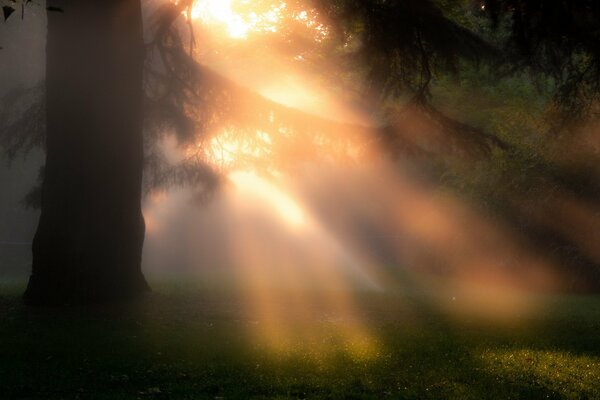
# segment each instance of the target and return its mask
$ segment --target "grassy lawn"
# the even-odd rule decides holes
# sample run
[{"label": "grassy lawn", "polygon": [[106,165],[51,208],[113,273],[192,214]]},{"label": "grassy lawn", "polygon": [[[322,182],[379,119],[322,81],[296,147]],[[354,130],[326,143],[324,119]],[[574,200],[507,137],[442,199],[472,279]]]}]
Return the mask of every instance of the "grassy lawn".
[{"label": "grassy lawn", "polygon": [[501,322],[467,315],[459,317],[440,306],[434,294],[399,290],[377,293],[330,294],[318,290],[303,293],[280,290],[246,292],[231,288],[171,283],[154,284],[157,292],[123,310],[112,307],[25,308],[18,299],[23,282],[0,283],[0,399],[433,399],[600,399],[600,297],[546,296],[536,312]]}]

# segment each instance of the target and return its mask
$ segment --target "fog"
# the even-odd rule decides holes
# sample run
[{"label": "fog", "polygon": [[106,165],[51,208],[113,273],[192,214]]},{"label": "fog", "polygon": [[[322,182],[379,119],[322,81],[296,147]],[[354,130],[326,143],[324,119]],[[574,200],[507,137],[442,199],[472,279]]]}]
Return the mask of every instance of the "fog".
[{"label": "fog", "polygon": [[[381,292],[399,287],[434,288],[443,298],[461,302],[463,311],[471,309],[497,316],[524,312],[530,305],[528,294],[566,290],[569,277],[555,265],[557,259],[529,247],[511,225],[487,216],[453,193],[442,191],[419,169],[422,163],[388,158],[385,147],[371,136],[381,123],[375,104],[325,82],[322,76],[344,74],[340,67],[324,61],[321,71],[302,63],[303,48],[293,49],[297,55],[290,58],[290,49],[279,46],[255,46],[252,35],[278,32],[284,22],[281,9],[267,9],[261,14],[235,14],[229,2],[211,3],[194,11],[193,20],[200,38],[194,56],[205,67],[277,104],[305,113],[309,127],[313,119],[331,121],[332,126],[319,127],[326,140],[316,151],[324,157],[299,156],[308,137],[295,137],[291,145],[278,146],[273,132],[254,132],[263,142],[249,145],[231,129],[217,130],[192,143],[180,142],[167,131],[159,145],[175,165],[196,150],[220,172],[222,180],[208,200],[199,201],[194,187],[174,187],[150,190],[144,201],[146,232],[143,265],[150,280],[190,276],[200,280],[229,281],[254,290],[258,287],[305,289],[324,288],[340,292],[355,290]],[[0,207],[3,276],[16,273],[27,274],[30,261],[28,247],[34,231],[37,212],[22,208],[23,198],[34,185],[42,156],[36,150],[24,158],[2,159]],[[0,94],[18,86],[33,87],[44,77],[44,18],[41,6],[31,7],[24,20],[14,19],[1,26]],[[565,195],[535,214],[541,224],[579,244],[584,253],[597,262],[598,205],[586,205]],[[415,113],[407,118],[400,129],[429,130],[429,121]],[[318,40],[326,28],[303,13],[295,19],[313,31]],[[431,141],[429,148],[435,149],[434,133],[419,140]],[[254,104],[244,104],[244,112],[252,113]],[[571,221],[581,229],[563,230]],[[528,199],[524,199],[516,207],[527,207]],[[288,135],[284,129],[274,134]]]},{"label": "fog", "polygon": [[[247,31],[239,35],[240,21],[231,22],[229,11],[206,11],[209,32],[197,54],[201,63],[230,79],[279,103],[317,117],[348,124],[344,130],[336,126],[326,129],[325,136],[340,140],[344,157],[340,159],[315,161],[308,157],[291,166],[271,161],[293,159],[303,139],[298,137],[293,148],[273,145],[274,139],[269,131],[259,146],[247,144],[229,131],[215,132],[208,152],[226,177],[214,197],[205,205],[197,201],[192,190],[179,189],[152,193],[145,202],[147,233],[144,261],[148,273],[165,276],[187,274],[200,280],[220,282],[227,279],[249,290],[249,301],[259,301],[265,288],[308,291],[318,288],[339,292],[364,291],[383,292],[403,287],[412,290],[431,290],[440,294],[441,302],[460,314],[472,312],[494,318],[520,316],[536,308],[528,295],[566,289],[552,260],[528,248],[512,228],[486,217],[451,193],[440,192],[418,169],[420,165],[390,160],[385,154],[385,149],[374,143],[370,129],[378,125],[377,115],[367,102],[357,103],[349,93],[333,92],[318,83],[318,74],[292,62],[276,47],[249,51],[244,47]],[[163,146],[174,160],[185,158],[187,147],[168,137]],[[415,114],[408,124],[418,127],[429,123]],[[341,150],[325,143],[318,151],[335,153]],[[229,32],[231,44],[223,45],[222,28]],[[328,65],[326,75],[340,73],[335,65]]]},{"label": "fog", "polygon": [[[19,154],[11,160],[4,151],[0,151],[0,273],[3,278],[28,275],[31,267],[31,243],[39,215],[37,211],[24,206],[25,197],[32,190],[38,179],[39,169],[43,162],[43,154],[38,150],[27,155]],[[12,19],[0,25],[0,97],[3,98],[10,91],[20,87],[35,87],[44,79],[45,71],[45,10],[40,6],[28,8],[26,20]],[[7,107],[3,103],[2,108]]]},{"label": "fog", "polygon": [[3,16],[0,20],[0,399],[334,398],[355,399],[600,398],[600,83],[600,55],[596,48],[600,8],[589,1],[289,0],[0,0]]}]

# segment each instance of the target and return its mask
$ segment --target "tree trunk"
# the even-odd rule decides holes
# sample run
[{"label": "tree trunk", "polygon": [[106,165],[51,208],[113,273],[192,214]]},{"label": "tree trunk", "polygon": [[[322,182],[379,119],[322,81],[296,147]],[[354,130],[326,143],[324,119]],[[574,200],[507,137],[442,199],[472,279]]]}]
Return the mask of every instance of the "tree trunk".
[{"label": "tree trunk", "polygon": [[[145,230],[141,206],[141,185],[143,164],[142,111],[142,89],[144,51],[140,0],[49,0],[47,50],[47,156],[42,193],[41,215],[34,240],[32,273],[24,298],[29,304],[51,304],[117,301],[133,297],[149,289],[141,271],[141,256]],[[51,11],[55,7],[63,11]]]}]

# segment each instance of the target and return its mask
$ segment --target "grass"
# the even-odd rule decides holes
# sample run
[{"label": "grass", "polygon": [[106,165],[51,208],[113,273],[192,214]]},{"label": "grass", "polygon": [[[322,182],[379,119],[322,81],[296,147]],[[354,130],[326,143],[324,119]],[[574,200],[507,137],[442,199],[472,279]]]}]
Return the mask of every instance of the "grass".
[{"label": "grass", "polygon": [[334,308],[326,305],[333,299],[342,299],[317,290],[303,294],[314,301],[312,307],[298,307],[308,301],[293,291],[254,292],[264,301],[255,304],[239,290],[233,288],[171,283],[154,284],[158,293],[125,308],[108,307],[28,308],[21,305],[18,295],[22,288],[22,281],[0,284],[0,399],[411,399],[600,399],[600,297],[546,296],[536,312],[500,322],[471,315],[458,315],[438,306],[441,299],[425,291],[394,290],[383,293],[353,293],[352,306],[339,300]]}]

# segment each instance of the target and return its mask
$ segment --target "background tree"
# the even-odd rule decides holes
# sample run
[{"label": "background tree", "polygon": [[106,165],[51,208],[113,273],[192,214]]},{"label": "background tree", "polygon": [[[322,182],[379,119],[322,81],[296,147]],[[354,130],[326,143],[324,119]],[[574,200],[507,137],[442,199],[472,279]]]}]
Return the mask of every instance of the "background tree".
[{"label": "background tree", "polygon": [[[142,83],[143,52],[140,1],[109,1],[100,5],[90,0],[49,2],[47,87],[47,162],[42,193],[42,215],[34,245],[33,272],[26,297],[30,302],[74,302],[117,299],[134,296],[148,289],[139,269],[144,230],[140,207],[142,167],[146,165],[147,183],[155,188],[174,183],[192,184],[210,192],[220,180],[207,159],[205,150],[214,131],[225,128],[251,139],[259,129],[281,139],[281,147],[297,147],[299,135],[315,138],[305,155],[319,153],[318,146],[333,126],[346,131],[368,131],[362,136],[378,142],[394,155],[447,153],[489,155],[494,148],[507,148],[503,140],[438,108],[432,96],[432,88],[445,77],[464,69],[463,60],[475,64],[489,60],[507,67],[520,66],[524,52],[506,59],[472,26],[456,17],[467,10],[465,1],[349,1],[315,2],[311,9],[329,28],[329,36],[307,61],[317,63],[319,51],[334,56],[351,71],[349,78],[335,77],[337,83],[351,86],[351,81],[368,83],[356,89],[372,104],[381,125],[359,129],[301,113],[266,100],[199,64],[193,53],[194,34],[188,36],[190,24],[181,15],[189,13],[190,1],[166,2],[155,15],[155,31],[145,53],[146,81]],[[160,152],[160,142],[167,132],[174,132],[180,142],[203,145],[178,165],[171,165]],[[471,3],[471,12],[498,22],[504,13],[517,19],[518,13],[511,2]],[[301,39],[293,32],[278,36],[279,45],[294,48]],[[511,24],[506,46],[518,43],[520,24]],[[307,6],[304,2],[289,1],[290,12]],[[545,53],[536,53],[539,65],[548,67]],[[142,107],[145,113],[146,137],[142,139]],[[539,37],[552,43],[552,35],[540,33]],[[412,124],[415,114],[425,123]],[[583,54],[592,54],[592,47],[583,47]],[[576,71],[565,64],[562,71]]]}]

